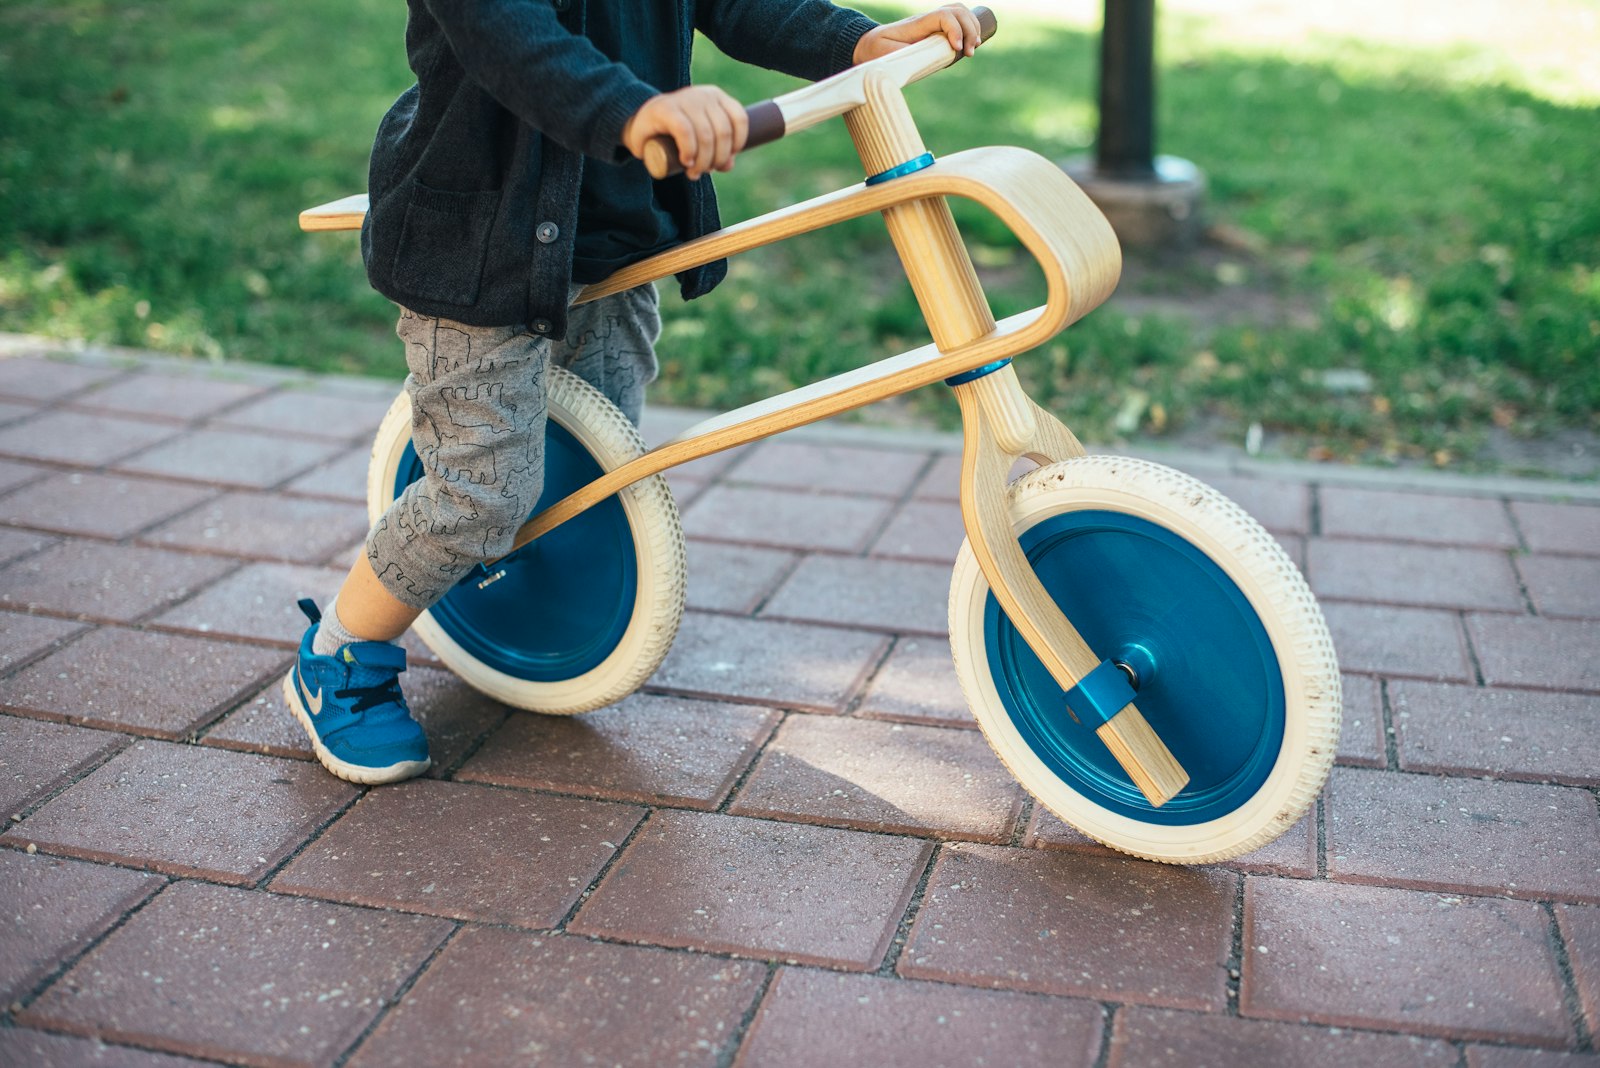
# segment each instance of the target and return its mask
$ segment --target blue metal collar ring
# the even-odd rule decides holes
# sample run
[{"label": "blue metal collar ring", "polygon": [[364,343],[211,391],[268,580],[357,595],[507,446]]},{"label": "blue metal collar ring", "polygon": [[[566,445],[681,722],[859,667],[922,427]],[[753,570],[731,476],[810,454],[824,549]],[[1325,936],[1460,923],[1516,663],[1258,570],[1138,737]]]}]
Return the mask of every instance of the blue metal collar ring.
[{"label": "blue metal collar ring", "polygon": [[955,375],[945,379],[945,385],[952,387],[959,386],[978,379],[1001,369],[1011,363],[1012,359],[1008,357]]},{"label": "blue metal collar ring", "polygon": [[864,185],[873,186],[893,179],[911,174],[933,165],[935,158],[931,152],[925,152],[920,156],[884,171],[866,178]]}]

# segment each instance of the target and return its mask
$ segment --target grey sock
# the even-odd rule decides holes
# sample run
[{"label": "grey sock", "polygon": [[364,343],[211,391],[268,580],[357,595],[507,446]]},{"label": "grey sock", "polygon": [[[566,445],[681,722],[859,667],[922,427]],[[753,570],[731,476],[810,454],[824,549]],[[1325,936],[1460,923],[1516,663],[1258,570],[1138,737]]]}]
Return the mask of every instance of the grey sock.
[{"label": "grey sock", "polygon": [[342,625],[337,613],[337,598],[327,606],[322,616],[320,626],[313,642],[313,653],[318,656],[332,656],[341,646],[365,640],[350,632]]}]

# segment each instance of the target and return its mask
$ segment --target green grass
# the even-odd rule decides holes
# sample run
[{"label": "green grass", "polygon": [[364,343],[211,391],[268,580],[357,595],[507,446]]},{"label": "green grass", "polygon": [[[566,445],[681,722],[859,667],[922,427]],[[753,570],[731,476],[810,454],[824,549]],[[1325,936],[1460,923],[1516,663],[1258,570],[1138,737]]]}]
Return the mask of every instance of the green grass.
[{"label": "green grass", "polygon": [[[1253,422],[1310,455],[1475,465],[1490,427],[1525,436],[1600,427],[1600,119],[1590,101],[1545,99],[1506,58],[1475,48],[1412,52],[1334,37],[1300,41],[1292,58],[1232,42],[1208,22],[1164,16],[1158,123],[1161,151],[1194,160],[1209,177],[1208,218],[1227,238],[1184,256],[1132,256],[1117,300],[1017,364],[1036,397],[1089,439],[1206,431],[1239,440]],[[0,329],[93,339],[189,354],[399,377],[404,371],[389,304],[367,289],[353,236],[299,234],[297,210],[362,188],[372,128],[405,85],[402,5],[374,0],[237,5],[207,0],[106,4],[67,0],[13,0],[0,14]],[[863,220],[739,258],[723,290],[689,306],[669,299],[655,400],[722,408],[920,344],[927,336],[878,222]],[[977,59],[909,90],[931,149],[941,153],[990,142],[1026,145],[1056,160],[1090,150],[1095,37],[1079,28],[1017,15]],[[839,122],[746,155],[720,185],[725,219],[741,218],[860,179],[860,167]],[[1025,253],[995,220],[967,208],[957,212],[999,315],[1041,302],[1042,286]],[[794,86],[788,78],[736,65],[703,46],[696,75],[751,101]],[[942,390],[925,390],[892,409],[895,416],[949,422],[953,413]],[[1327,374],[1362,371],[1370,388],[1334,391]]]}]

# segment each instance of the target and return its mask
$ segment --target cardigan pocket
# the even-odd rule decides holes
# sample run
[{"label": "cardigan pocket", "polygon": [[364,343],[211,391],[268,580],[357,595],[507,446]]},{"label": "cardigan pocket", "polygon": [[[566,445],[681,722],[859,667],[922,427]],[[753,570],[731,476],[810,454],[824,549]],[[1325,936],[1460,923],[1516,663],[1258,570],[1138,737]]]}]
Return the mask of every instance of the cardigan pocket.
[{"label": "cardigan pocket", "polygon": [[458,192],[433,189],[419,183],[414,187],[406,211],[394,258],[393,281],[397,288],[412,296],[454,305],[471,306],[477,299],[500,199],[500,191]]}]

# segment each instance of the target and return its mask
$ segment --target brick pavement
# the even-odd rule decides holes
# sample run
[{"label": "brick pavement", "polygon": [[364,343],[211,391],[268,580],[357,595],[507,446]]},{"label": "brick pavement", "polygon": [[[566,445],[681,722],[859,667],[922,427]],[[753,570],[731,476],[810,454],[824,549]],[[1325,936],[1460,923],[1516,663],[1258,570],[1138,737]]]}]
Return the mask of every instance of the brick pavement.
[{"label": "brick pavement", "polygon": [[[359,790],[321,773],[276,693],[300,629],[295,596],[329,597],[360,538],[366,443],[393,391],[388,385],[99,353],[63,354],[16,337],[0,343],[0,541],[0,1064],[502,1064],[1234,1066],[1339,1063],[1597,1068],[1600,1009],[1600,490],[1593,486],[1356,471],[1191,454],[1166,458],[1233,495],[1285,542],[1324,601],[1345,672],[1346,724],[1328,791],[1307,819],[1271,846],[1227,864],[1185,870],[1144,863],[1103,850],[1030,801],[993,759],[962,704],[944,642],[946,575],[960,538],[950,438],[819,427],[699,462],[671,476],[690,540],[689,612],[671,655],[644,690],[611,709],[568,720],[513,713],[467,689],[415,644],[408,688],[439,759],[429,777],[397,787]],[[661,438],[679,413],[656,411],[645,429]]]}]

